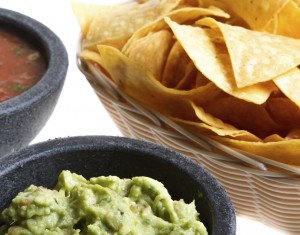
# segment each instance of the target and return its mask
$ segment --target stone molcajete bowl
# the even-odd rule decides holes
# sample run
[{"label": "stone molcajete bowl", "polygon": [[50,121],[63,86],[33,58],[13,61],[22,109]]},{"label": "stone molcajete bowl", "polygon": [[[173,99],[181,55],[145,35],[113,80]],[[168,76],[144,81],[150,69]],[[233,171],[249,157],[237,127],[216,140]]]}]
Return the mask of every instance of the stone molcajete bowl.
[{"label": "stone molcajete bowl", "polygon": [[45,58],[48,66],[43,76],[36,85],[16,97],[0,103],[0,158],[8,153],[16,150],[29,144],[32,139],[36,136],[43,127],[52,113],[60,95],[66,76],[68,65],[68,58],[66,50],[62,42],[48,27],[33,19],[20,13],[5,9],[0,8],[0,27],[8,28],[16,32],[20,37],[24,37],[37,47]]},{"label": "stone molcajete bowl", "polygon": [[53,188],[56,183],[57,177],[62,170],[67,170],[82,175],[87,178],[98,176],[102,176],[115,175],[121,178],[130,178],[134,176],[146,176],[151,177],[163,183],[168,190],[173,199],[178,200],[182,198],[188,203],[194,200],[198,212],[200,212],[200,218],[206,227],[210,235],[234,235],[236,231],[236,219],[233,207],[229,198],[224,190],[214,177],[200,166],[190,159],[174,151],[158,145],[144,141],[120,137],[98,136],[86,136],[82,137],[74,137],[57,139],[37,144],[31,145],[21,150],[5,156],[0,161],[0,212],[8,205],[18,192],[22,191],[31,184],[44,187]]}]

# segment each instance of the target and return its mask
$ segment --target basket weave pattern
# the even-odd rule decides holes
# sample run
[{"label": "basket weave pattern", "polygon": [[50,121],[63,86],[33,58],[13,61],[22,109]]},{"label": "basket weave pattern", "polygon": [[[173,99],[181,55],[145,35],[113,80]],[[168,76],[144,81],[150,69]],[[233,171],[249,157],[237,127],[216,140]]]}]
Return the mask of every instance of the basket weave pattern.
[{"label": "basket weave pattern", "polygon": [[[231,198],[236,211],[237,215],[247,217],[264,223],[275,228],[288,232],[290,234],[300,234],[300,179],[300,174],[299,169],[292,168],[266,160],[261,162],[254,158],[253,163],[251,158],[237,154],[224,146],[217,144],[211,142],[204,137],[200,138],[194,136],[164,117],[146,108],[141,104],[122,93],[93,63],[78,58],[78,67],[86,77],[104,106],[116,124],[123,135],[127,137],[141,139],[160,144],[182,153],[199,163],[215,176],[224,187]],[[213,151],[206,149],[206,145],[219,149],[226,148],[224,154],[217,154]],[[270,171],[268,165],[270,165],[282,171]]]}]

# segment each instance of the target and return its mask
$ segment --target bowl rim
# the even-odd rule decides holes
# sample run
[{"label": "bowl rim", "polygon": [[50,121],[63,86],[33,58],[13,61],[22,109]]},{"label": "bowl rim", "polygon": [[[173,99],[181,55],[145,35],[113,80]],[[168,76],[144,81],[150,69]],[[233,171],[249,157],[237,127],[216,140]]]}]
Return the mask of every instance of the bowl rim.
[{"label": "bowl rim", "polygon": [[27,33],[33,38],[35,38],[41,42],[48,64],[46,71],[36,84],[26,91],[18,95],[0,103],[0,118],[9,114],[9,115],[23,110],[42,99],[46,98],[62,84],[60,83],[64,83],[68,67],[68,55],[65,46],[59,37],[49,28],[40,22],[22,13],[0,7],[0,24],[2,24],[10,26]]},{"label": "bowl rim", "polygon": [[[213,235],[223,234],[225,228],[229,233],[226,235],[234,235],[236,232],[236,217],[234,209],[230,199],[225,190],[214,176],[193,160],[180,153],[161,145],[143,140],[130,138],[126,137],[116,136],[85,135],[87,136],[82,136],[62,137],[53,139],[27,146],[17,151],[7,155],[0,159],[0,177],[15,168],[28,162],[44,157],[50,157],[47,155],[50,151],[54,154],[84,150],[94,150],[105,149],[109,150],[114,149],[126,151],[131,150],[146,154],[152,157],[172,165],[192,178],[193,178],[198,185],[210,185],[210,187],[204,187],[205,193],[213,196],[208,198],[212,202],[216,199],[223,200],[211,204],[211,209],[217,224],[212,224],[214,230],[212,234]],[[157,151],[163,154],[152,154]]]}]

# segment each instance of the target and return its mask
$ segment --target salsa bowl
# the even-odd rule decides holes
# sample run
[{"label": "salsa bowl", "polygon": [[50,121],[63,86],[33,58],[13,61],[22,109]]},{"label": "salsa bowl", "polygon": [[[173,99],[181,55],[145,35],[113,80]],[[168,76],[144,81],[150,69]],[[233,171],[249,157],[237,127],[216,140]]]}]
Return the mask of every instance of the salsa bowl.
[{"label": "salsa bowl", "polygon": [[[6,9],[0,8],[0,30],[6,29],[15,34],[18,38],[23,39],[31,45],[35,47],[41,56],[45,61],[45,69],[36,83],[32,86],[27,88],[20,94],[16,96],[0,102],[0,158],[6,154],[25,146],[36,136],[43,127],[52,113],[60,95],[66,76],[68,65],[68,56],[65,48],[59,37],[47,27],[34,19],[20,13]],[[1,84],[7,75],[3,75],[0,79],[0,96],[1,94]],[[14,89],[23,89],[24,87],[17,85]],[[32,53],[31,59],[35,57],[37,53]],[[28,73],[24,72],[23,77],[27,77]],[[5,69],[5,62],[1,67]]]},{"label": "salsa bowl", "polygon": [[1,183],[0,192],[1,198],[0,209],[1,211],[8,206],[12,199],[21,191],[32,184],[49,188],[53,188],[61,171],[66,170],[82,175],[87,179],[91,177],[112,175],[122,178],[131,178],[135,176],[147,176],[159,181],[167,188],[173,200],[183,199],[187,204],[194,200],[197,210],[200,214],[200,218],[210,235],[234,235],[236,230],[236,222],[235,213],[230,200],[225,191],[213,176],[192,160],[174,151],[159,145],[144,141],[122,137],[98,136],[84,136],[78,137],[60,138],[37,144],[31,145],[11,154],[7,155],[0,160],[0,179]]}]

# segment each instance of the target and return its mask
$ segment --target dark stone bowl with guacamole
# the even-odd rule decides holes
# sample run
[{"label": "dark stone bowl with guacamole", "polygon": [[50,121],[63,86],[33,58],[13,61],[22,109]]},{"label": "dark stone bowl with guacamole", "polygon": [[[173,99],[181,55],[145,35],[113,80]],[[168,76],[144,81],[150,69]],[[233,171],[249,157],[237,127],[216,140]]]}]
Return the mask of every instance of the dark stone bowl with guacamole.
[{"label": "dark stone bowl with guacamole", "polygon": [[0,234],[4,234],[8,231],[23,234],[141,234],[146,235],[163,234],[187,234],[234,235],[236,231],[236,219],[234,210],[230,200],[225,191],[213,176],[192,160],[172,150],[149,142],[121,137],[99,136],[83,136],[79,137],[60,138],[29,146],[18,151],[5,156],[0,161],[0,207],[1,215]]},{"label": "dark stone bowl with guacamole", "polygon": [[49,28],[37,21],[23,14],[6,9],[0,8],[0,158],[7,154],[27,145],[39,132],[43,127],[52,113],[60,95],[66,76],[68,65],[68,58],[66,50],[60,39]]}]

